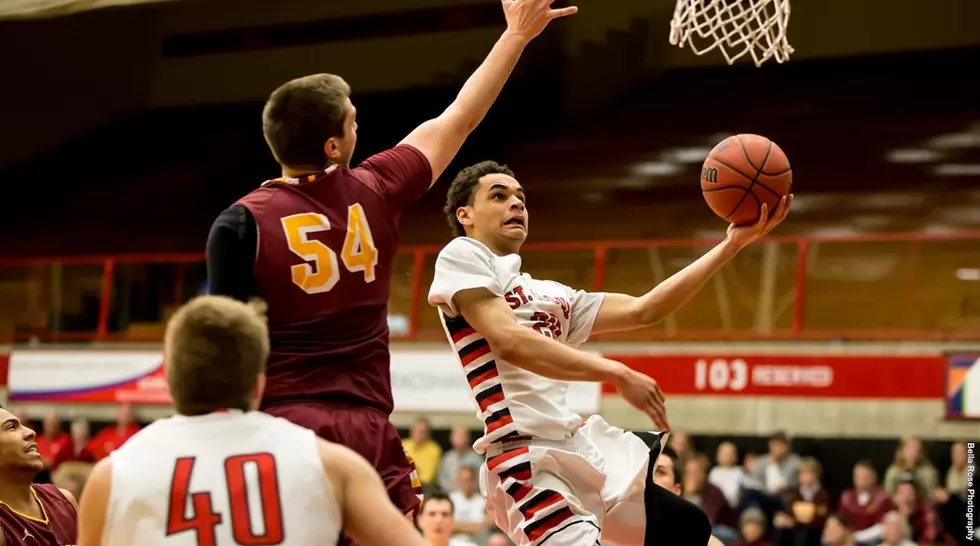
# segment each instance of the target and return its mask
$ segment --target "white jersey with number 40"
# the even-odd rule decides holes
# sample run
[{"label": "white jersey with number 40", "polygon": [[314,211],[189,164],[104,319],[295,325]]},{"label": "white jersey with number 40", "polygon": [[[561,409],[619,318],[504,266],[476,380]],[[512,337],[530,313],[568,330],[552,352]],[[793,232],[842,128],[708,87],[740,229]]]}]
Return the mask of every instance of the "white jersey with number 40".
[{"label": "white jersey with number 40", "polygon": [[112,485],[102,546],[189,546],[280,545],[295,546],[335,544],[341,529],[341,513],[320,459],[314,432],[260,412],[225,411],[196,417],[177,416],[157,421],[139,432],[111,455]]}]

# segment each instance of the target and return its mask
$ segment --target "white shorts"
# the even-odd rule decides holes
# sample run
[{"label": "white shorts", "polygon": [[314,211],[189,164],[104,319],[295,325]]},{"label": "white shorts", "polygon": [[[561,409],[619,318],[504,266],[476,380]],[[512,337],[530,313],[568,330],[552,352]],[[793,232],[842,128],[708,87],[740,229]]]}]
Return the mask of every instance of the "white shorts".
[{"label": "white shorts", "polygon": [[[495,450],[488,451],[486,463],[481,467],[480,484],[483,495],[497,525],[519,546],[594,546],[600,539],[622,546],[642,546],[646,528],[644,497],[647,471],[651,458],[651,448],[636,435],[610,425],[598,416],[591,416],[572,438],[562,441],[531,440],[504,444]],[[659,445],[665,445],[665,433]]]}]

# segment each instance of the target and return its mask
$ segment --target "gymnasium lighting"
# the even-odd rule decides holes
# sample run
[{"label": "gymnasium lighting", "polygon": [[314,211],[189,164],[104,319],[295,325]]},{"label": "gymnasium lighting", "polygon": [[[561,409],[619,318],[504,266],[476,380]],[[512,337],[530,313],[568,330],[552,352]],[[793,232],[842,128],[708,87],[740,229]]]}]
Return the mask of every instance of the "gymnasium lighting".
[{"label": "gymnasium lighting", "polygon": [[963,281],[980,281],[980,268],[960,268],[956,270],[956,279]]},{"label": "gymnasium lighting", "polygon": [[934,148],[943,149],[954,149],[973,148],[980,147],[980,132],[964,132],[962,133],[952,133],[941,135],[930,140],[929,145]]},{"label": "gymnasium lighting", "polygon": [[924,163],[938,160],[942,155],[938,152],[933,150],[923,149],[898,149],[888,152],[887,157],[888,162],[897,163]]},{"label": "gymnasium lighting", "polygon": [[706,159],[712,148],[704,147],[683,147],[671,150],[665,154],[668,159],[679,163],[690,164],[696,164],[701,163]]},{"label": "gymnasium lighting", "polygon": [[980,176],[980,164],[960,164],[946,163],[937,166],[935,169],[935,174],[943,176]]},{"label": "gymnasium lighting", "polygon": [[664,161],[653,161],[649,162],[645,162],[634,165],[631,170],[634,175],[645,176],[668,176],[678,174],[681,170],[680,166],[675,163]]}]

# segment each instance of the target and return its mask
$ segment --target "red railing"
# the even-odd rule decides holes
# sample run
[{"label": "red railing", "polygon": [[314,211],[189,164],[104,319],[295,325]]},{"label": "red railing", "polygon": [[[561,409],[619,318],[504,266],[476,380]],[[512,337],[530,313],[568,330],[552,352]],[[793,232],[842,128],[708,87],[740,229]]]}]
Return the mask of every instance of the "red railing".
[{"label": "red railing", "polygon": [[[887,234],[859,236],[776,236],[747,249],[682,310],[657,327],[622,336],[608,336],[613,340],[693,339],[980,339],[980,282],[970,282],[972,271],[980,268],[980,231],[945,234]],[[198,291],[187,289],[205,278],[202,253],[64,257],[37,259],[0,259],[0,299],[18,300],[0,307],[0,338],[10,341],[159,341],[167,314]],[[538,278],[553,278],[575,287],[640,294],[691,261],[717,241],[678,239],[529,243],[522,250],[526,270]],[[426,312],[425,297],[439,245],[401,247],[394,267],[390,315],[404,318],[407,324],[393,327],[393,337],[411,340],[436,338],[442,335],[434,312]]]}]

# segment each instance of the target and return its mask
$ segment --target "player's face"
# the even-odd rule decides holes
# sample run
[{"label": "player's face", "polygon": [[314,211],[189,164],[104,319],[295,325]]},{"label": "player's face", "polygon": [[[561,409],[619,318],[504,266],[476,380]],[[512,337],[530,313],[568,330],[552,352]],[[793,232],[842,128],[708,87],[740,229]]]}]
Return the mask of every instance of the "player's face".
[{"label": "player's face", "polygon": [[658,461],[654,472],[653,479],[654,483],[676,494],[680,494],[680,485],[676,483],[674,464],[673,460],[669,456],[661,455]]},{"label": "player's face", "polygon": [[35,432],[27,426],[23,425],[19,419],[8,411],[0,409],[0,466],[4,467],[0,472],[7,470],[29,470],[40,473],[44,466],[35,441]]},{"label": "player's face", "polygon": [[346,101],[347,114],[344,123],[344,133],[343,137],[332,137],[325,143],[325,151],[331,163],[349,167],[350,162],[353,155],[357,140],[357,131],[356,110],[349,98]]},{"label": "player's face", "polygon": [[418,517],[418,525],[424,537],[428,540],[443,538],[448,539],[454,527],[454,520],[451,503],[447,501],[439,499],[434,499],[426,503],[422,511]]},{"label": "player's face", "polygon": [[461,223],[468,228],[472,237],[486,244],[493,249],[514,253],[518,252],[528,233],[529,220],[524,191],[516,179],[504,174],[493,174],[482,177],[473,200],[473,205],[460,209],[465,218],[460,218]]}]

